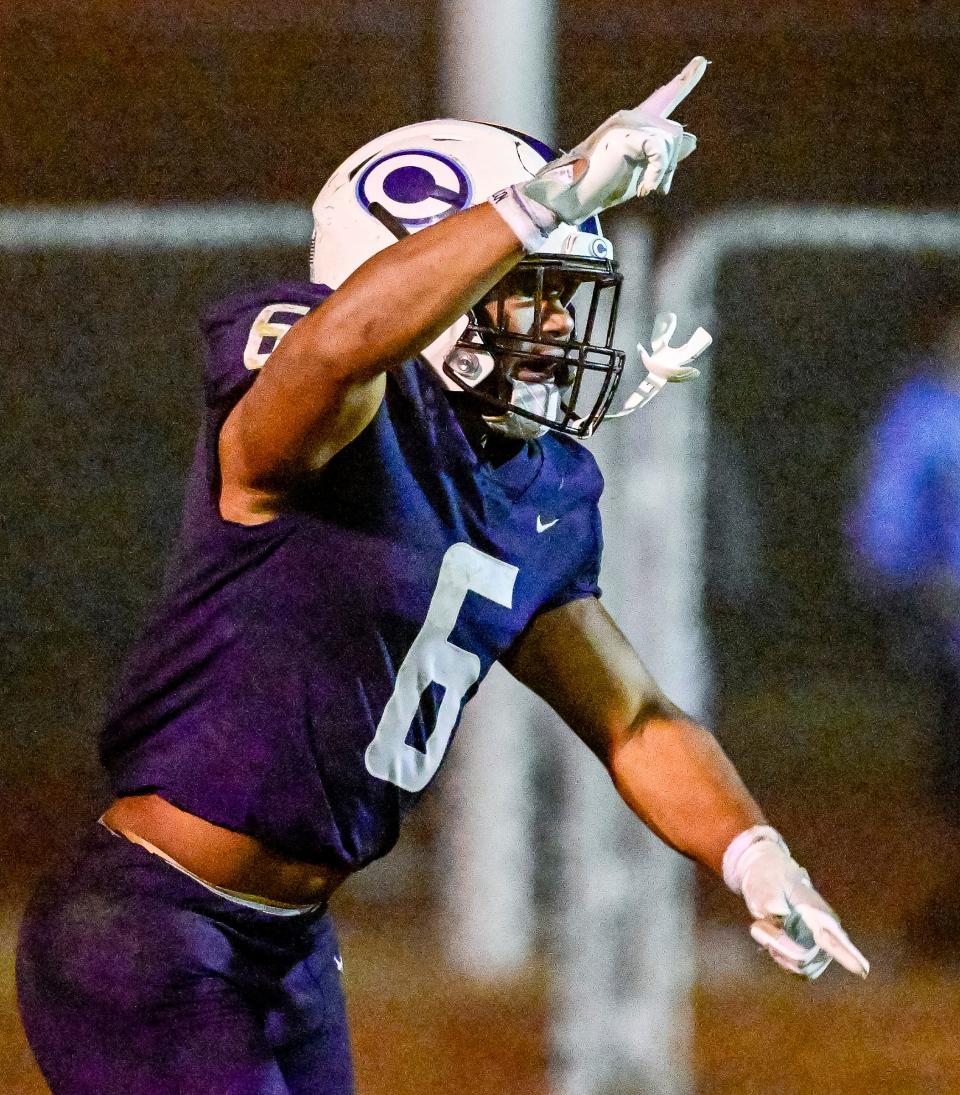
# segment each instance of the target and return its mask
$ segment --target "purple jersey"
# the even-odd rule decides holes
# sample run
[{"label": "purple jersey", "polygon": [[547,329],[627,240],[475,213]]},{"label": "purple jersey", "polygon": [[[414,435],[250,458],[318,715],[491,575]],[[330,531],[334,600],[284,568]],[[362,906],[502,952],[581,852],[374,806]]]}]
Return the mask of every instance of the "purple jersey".
[{"label": "purple jersey", "polygon": [[235,296],[214,310],[207,321],[208,354],[205,422],[188,490],[179,548],[164,594],[127,666],[102,737],[101,753],[117,795],[156,791],[175,805],[221,826],[246,833],[297,859],[354,869],[387,852],[396,840],[401,819],[437,771],[463,708],[488,670],[539,612],[596,593],[602,543],[598,505],[603,480],[590,453],[574,440],[550,433],[495,469],[477,457],[433,371],[412,361],[390,372],[384,401],[371,424],[312,478],[286,513],[260,526],[243,526],[222,519],[218,507],[217,437],[223,422],[285,331],[329,292],[312,284],[289,283]]}]

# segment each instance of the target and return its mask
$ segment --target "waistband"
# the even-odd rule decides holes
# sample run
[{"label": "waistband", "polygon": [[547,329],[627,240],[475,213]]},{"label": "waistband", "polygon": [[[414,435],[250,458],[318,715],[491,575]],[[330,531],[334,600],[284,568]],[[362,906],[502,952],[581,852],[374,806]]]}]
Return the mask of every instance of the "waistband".
[{"label": "waistband", "polygon": [[111,835],[138,845],[183,875],[191,879],[212,893],[236,905],[270,915],[281,917],[293,917],[318,912],[324,907],[324,903],[298,904],[270,903],[251,895],[241,893],[210,884],[186,868],[166,853],[135,833],[115,830],[108,826],[101,816],[97,823]]}]

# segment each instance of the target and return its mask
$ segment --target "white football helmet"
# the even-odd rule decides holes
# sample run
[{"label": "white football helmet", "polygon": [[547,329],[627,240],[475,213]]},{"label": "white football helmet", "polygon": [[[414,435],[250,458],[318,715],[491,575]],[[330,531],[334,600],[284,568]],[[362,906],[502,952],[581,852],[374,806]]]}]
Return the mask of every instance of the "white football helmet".
[{"label": "white football helmet", "polygon": [[[561,224],[535,253],[524,258],[487,298],[425,348],[421,356],[449,390],[467,392],[483,404],[483,417],[491,427],[516,438],[534,438],[549,429],[589,437],[608,411],[624,368],[624,353],[612,346],[621,282],[610,242],[603,235],[596,216],[575,227]],[[349,157],[332,175],[313,204],[314,230],[310,261],[310,280],[335,289],[369,257],[406,236],[485,200],[512,184],[531,178],[558,154],[537,139],[495,124],[442,119],[406,126],[374,139]],[[567,308],[574,320],[570,334],[559,339],[545,337],[540,328],[542,302],[549,296]],[[508,330],[503,301],[516,293],[532,299],[534,327],[528,334]],[[594,330],[602,332],[599,341],[593,341]]]}]

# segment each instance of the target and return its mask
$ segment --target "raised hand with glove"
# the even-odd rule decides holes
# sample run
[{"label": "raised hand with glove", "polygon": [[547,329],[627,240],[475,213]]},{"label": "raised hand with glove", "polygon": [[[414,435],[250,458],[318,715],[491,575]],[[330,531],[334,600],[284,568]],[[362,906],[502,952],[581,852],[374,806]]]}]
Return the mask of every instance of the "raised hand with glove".
[{"label": "raised hand with glove", "polygon": [[[491,197],[492,204],[521,240],[527,251],[535,252],[560,224],[579,225],[597,214],[635,197],[668,192],[678,163],[694,151],[697,139],[669,116],[703,77],[708,62],[700,56],[693,58],[679,74],[633,109],[618,111],[569,152],[545,164],[535,176],[499,191]],[[677,349],[668,345],[678,320],[671,312],[656,317],[650,351],[637,347],[648,374],[619,412],[605,414],[608,420],[626,416],[648,403],[668,381],[682,381],[700,375],[688,365],[707,348],[713,340],[703,328],[698,328],[689,341]],[[579,418],[571,426],[588,434],[594,426]]]},{"label": "raised hand with glove", "polygon": [[696,149],[696,138],[669,116],[703,76],[708,62],[700,56],[693,58],[679,74],[633,109],[618,111],[569,152],[546,164],[533,178],[513,185],[493,196],[492,201],[530,251],[534,249],[561,222],[574,226],[601,212],[636,197],[669,192],[678,163]]}]

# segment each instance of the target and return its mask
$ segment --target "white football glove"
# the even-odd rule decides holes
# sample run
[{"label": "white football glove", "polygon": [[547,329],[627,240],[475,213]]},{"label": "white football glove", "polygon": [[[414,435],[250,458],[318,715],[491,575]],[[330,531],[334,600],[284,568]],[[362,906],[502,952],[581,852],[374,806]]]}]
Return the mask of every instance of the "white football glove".
[{"label": "white football glove", "polygon": [[615,113],[577,147],[542,167],[535,177],[495,193],[489,201],[519,237],[527,251],[536,251],[560,221],[575,226],[595,214],[637,196],[644,197],[655,191],[668,194],[678,162],[695,151],[696,138],[668,116],[701,79],[708,62],[698,55],[673,80],[656,90],[636,108]]},{"label": "white football glove", "polygon": [[850,940],[833,911],[813,888],[808,873],[793,860],[783,839],[770,826],[755,826],[733,839],[723,858],[723,878],[733,891],[742,895],[752,916],[751,935],[783,968],[812,980],[818,978],[834,959],[851,973],[866,977],[869,971],[869,962]]},{"label": "white football glove", "polygon": [[666,194],[669,190],[677,164],[696,149],[696,137],[685,132],[680,124],[669,119],[670,114],[700,80],[708,64],[703,57],[695,57],[672,81],[657,90],[633,110],[621,110],[610,117],[593,133],[569,152],[544,166],[534,179],[518,184],[517,188],[523,196],[549,209],[564,223],[575,225],[593,215],[637,196],[644,197],[655,191]]}]

